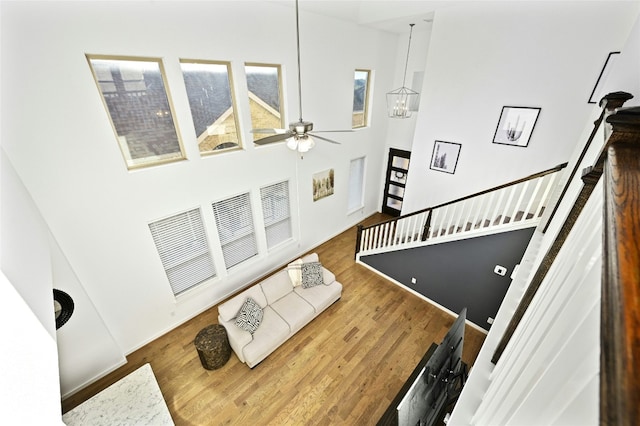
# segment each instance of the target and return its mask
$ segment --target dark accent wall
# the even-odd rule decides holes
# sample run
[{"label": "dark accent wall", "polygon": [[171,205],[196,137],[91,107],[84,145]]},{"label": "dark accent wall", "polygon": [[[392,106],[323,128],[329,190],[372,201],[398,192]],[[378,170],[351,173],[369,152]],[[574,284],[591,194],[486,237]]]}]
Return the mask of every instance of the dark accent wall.
[{"label": "dark accent wall", "polygon": [[[488,330],[490,326],[486,319],[494,318],[511,282],[511,275],[515,267],[521,260],[535,229],[534,227],[523,229],[393,252],[364,256],[360,260],[366,264],[454,312],[459,312],[467,306],[467,318],[475,324]],[[500,265],[506,268],[506,273],[503,277],[494,272],[495,265]],[[416,284],[411,283],[412,278],[416,278]]]}]

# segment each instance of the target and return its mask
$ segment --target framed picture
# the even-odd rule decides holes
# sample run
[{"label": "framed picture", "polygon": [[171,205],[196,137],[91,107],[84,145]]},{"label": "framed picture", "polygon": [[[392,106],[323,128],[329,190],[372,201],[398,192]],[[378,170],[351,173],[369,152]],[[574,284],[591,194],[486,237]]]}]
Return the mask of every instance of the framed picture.
[{"label": "framed picture", "polygon": [[334,193],[334,169],[329,169],[324,171],[314,174],[312,178],[313,182],[313,200],[314,202],[331,195]]},{"label": "framed picture", "polygon": [[610,52],[607,57],[589,98],[588,103],[593,104],[597,103],[604,97],[605,93],[603,93],[603,84],[606,80],[620,52],[616,51],[617,52]]},{"label": "framed picture", "polygon": [[430,165],[430,169],[448,173],[454,174],[457,164],[461,148],[461,144],[457,143],[441,141],[436,140],[434,146]]},{"label": "framed picture", "polygon": [[493,143],[524,147],[528,146],[529,141],[541,109],[542,108],[524,107],[518,107],[504,106],[502,110],[493,140]]}]

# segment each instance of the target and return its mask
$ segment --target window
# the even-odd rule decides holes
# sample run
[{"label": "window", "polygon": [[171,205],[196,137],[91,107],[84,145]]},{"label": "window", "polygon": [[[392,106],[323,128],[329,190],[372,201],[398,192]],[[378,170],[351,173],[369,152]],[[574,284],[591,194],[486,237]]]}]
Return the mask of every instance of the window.
[{"label": "window", "polygon": [[181,160],[185,158],[175,125],[171,106],[166,86],[163,67],[160,59],[124,58],[88,55],[88,60],[109,116],[128,168],[132,169],[167,162]]},{"label": "window", "polygon": [[348,203],[347,210],[349,214],[363,207],[364,185],[364,177],[365,157],[362,157],[351,160],[350,165],[348,192]]},{"label": "window", "polygon": [[211,257],[200,210],[196,209],[172,216],[149,224],[150,230],[174,294],[177,295],[216,275],[215,269]]},{"label": "window", "polygon": [[[245,67],[249,100],[252,129],[265,128],[284,128],[285,124],[283,121],[284,116],[282,104],[280,65],[255,64],[247,63]],[[254,141],[267,137],[270,134],[256,134],[253,134]]]},{"label": "window", "polygon": [[258,253],[257,248],[252,212],[249,193],[245,193],[225,200],[214,203],[212,205],[226,267],[228,269],[252,257]]},{"label": "window", "polygon": [[368,113],[370,70],[355,70],[354,79],[353,113],[352,118],[352,127],[355,128],[365,127],[368,125],[367,118]]},{"label": "window", "polygon": [[290,212],[289,203],[289,185],[287,180],[267,187],[261,188],[261,197],[263,214],[267,241],[267,247],[270,249],[278,244],[292,237]]},{"label": "window", "polygon": [[238,124],[234,97],[231,89],[232,85],[231,70],[230,64],[226,62],[182,60],[180,62],[200,153],[205,154],[210,154],[225,150],[237,148],[241,146],[238,130]]}]

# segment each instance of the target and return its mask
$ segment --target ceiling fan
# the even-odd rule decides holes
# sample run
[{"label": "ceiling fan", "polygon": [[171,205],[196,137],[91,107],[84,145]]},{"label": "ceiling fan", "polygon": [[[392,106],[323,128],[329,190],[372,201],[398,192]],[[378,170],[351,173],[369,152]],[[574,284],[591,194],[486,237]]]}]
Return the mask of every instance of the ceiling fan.
[{"label": "ceiling fan", "polygon": [[317,135],[318,132],[351,132],[354,130],[337,130],[317,131],[313,132],[313,123],[309,121],[304,121],[302,117],[302,101],[300,61],[300,46],[299,21],[298,0],[295,1],[296,21],[297,55],[299,108],[299,121],[290,123],[288,129],[265,128],[263,129],[253,129],[251,133],[275,134],[255,141],[253,142],[258,145],[264,145],[287,139],[287,147],[302,153],[306,152],[315,146],[314,138],[335,144],[341,143],[325,137]]}]

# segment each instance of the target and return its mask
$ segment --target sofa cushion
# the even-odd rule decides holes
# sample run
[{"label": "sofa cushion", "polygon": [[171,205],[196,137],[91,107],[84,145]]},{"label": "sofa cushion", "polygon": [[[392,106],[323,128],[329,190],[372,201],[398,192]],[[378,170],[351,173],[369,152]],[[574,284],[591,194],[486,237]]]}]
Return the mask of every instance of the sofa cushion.
[{"label": "sofa cushion", "polygon": [[296,287],[293,291],[300,296],[314,307],[316,312],[321,312],[341,297],[342,286],[338,281],[333,281],[332,284],[316,286],[308,288]]},{"label": "sofa cushion", "polygon": [[266,307],[268,304],[265,296],[260,285],[255,285],[218,306],[218,312],[221,318],[225,321],[230,321],[235,318],[247,298],[250,297],[262,308]]},{"label": "sofa cushion", "polygon": [[272,352],[290,336],[290,329],[287,323],[269,306],[263,309],[264,314],[261,326],[256,331],[252,337],[252,341],[245,345],[242,350],[245,361],[250,367],[254,366]]},{"label": "sofa cushion", "polygon": [[253,334],[257,330],[261,323],[263,316],[263,310],[251,297],[247,298],[239,311],[235,321],[236,326]]},{"label": "sofa cushion", "polygon": [[265,279],[259,284],[262,288],[264,294],[269,305],[280,299],[294,290],[286,271],[282,270]]},{"label": "sofa cushion", "polygon": [[322,269],[323,271],[323,281],[325,285],[329,285],[335,281],[336,279],[335,275],[330,271],[327,269],[323,267]]},{"label": "sofa cushion", "polygon": [[288,324],[292,333],[294,333],[301,329],[305,324],[312,320],[315,314],[315,310],[314,307],[297,294],[293,290],[284,297],[270,305]]},{"label": "sofa cushion", "polygon": [[219,315],[218,319],[219,323],[225,327],[228,336],[229,342],[233,350],[239,358],[241,362],[246,362],[243,355],[243,348],[253,340],[252,334],[245,330],[243,330],[236,326],[233,320],[231,321],[224,321]]},{"label": "sofa cushion", "polygon": [[322,266],[320,262],[310,262],[306,263],[303,263],[301,267],[302,277],[302,287],[307,288],[319,285],[324,284],[323,277],[323,270]]}]

